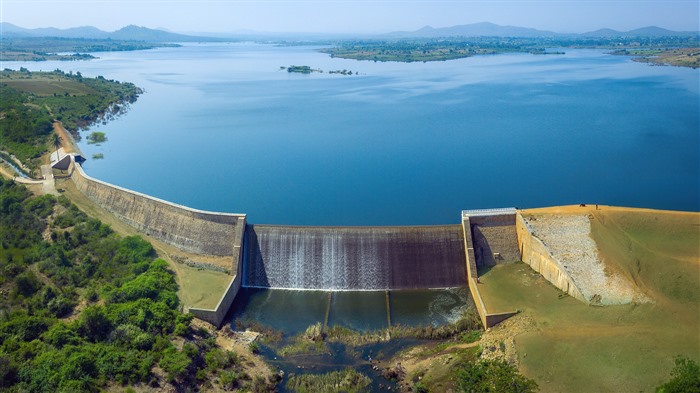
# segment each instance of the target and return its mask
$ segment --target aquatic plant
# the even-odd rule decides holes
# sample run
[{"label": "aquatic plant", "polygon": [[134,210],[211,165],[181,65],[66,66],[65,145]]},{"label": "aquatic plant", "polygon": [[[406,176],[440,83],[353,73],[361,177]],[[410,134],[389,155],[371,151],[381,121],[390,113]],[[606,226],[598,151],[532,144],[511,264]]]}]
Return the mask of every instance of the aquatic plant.
[{"label": "aquatic plant", "polygon": [[352,369],[347,369],[340,371],[334,371],[322,374],[304,374],[298,375],[294,374],[290,375],[289,379],[285,386],[289,390],[300,393],[321,393],[344,392],[351,393],[368,392],[371,381],[369,377]]}]

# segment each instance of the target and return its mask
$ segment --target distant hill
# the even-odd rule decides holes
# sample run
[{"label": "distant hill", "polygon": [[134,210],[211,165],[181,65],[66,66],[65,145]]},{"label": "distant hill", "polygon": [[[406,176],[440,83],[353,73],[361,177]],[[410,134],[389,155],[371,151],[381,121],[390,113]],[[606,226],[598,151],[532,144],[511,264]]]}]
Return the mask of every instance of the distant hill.
[{"label": "distant hill", "polygon": [[700,32],[682,31],[674,31],[655,26],[649,26],[628,31],[619,31],[605,28],[590,32],[580,34],[580,36],[589,37],[657,37],[680,36],[695,36],[700,35]]},{"label": "distant hill", "polygon": [[538,37],[577,36],[586,37],[624,37],[647,36],[652,37],[675,36],[695,36],[700,34],[700,32],[674,31],[654,26],[645,27],[624,32],[606,28],[581,34],[566,34],[549,31],[523,27],[513,26],[504,26],[488,22],[470,24],[439,28],[434,28],[429,25],[415,31],[402,31],[389,33],[386,36],[398,38],[417,38],[421,37],[425,38],[438,37],[455,37],[459,36],[468,37],[488,36],[493,37],[527,37],[529,38]]},{"label": "distant hill", "polygon": [[132,41],[161,42],[185,42],[216,41],[220,40],[219,38],[195,36],[179,34],[165,31],[132,25],[127,26],[113,32],[106,32],[91,26],[87,26],[64,29],[60,29],[51,27],[47,28],[26,29],[7,22],[1,22],[0,27],[3,36],[8,37],[47,37],[70,38],[101,39],[108,39]]},{"label": "distant hill", "polygon": [[[272,33],[245,31],[240,31],[225,33],[195,33],[191,35],[175,33],[164,29],[154,29],[132,25],[127,26],[113,32],[107,32],[91,26],[76,27],[67,29],[47,28],[26,29],[3,21],[0,25],[3,37],[42,37],[106,39],[153,42],[189,42],[212,41],[227,41],[244,37],[248,39],[260,40],[279,39],[294,37],[300,40],[319,40],[331,38],[341,39],[346,38],[369,37],[363,34],[283,33]],[[505,26],[487,22],[476,23],[437,28],[426,26],[414,31],[400,31],[371,36],[378,38],[426,38],[449,37],[524,37],[528,38],[545,37],[630,37],[643,36],[654,37],[677,36],[699,36],[700,32],[674,31],[654,26],[640,28],[624,32],[605,28],[581,34],[565,34],[531,28],[514,26]]]},{"label": "distant hill", "polygon": [[418,30],[411,32],[396,32],[390,33],[387,35],[398,37],[442,37],[457,36],[474,37],[478,36],[505,37],[542,37],[557,36],[554,32],[529,28],[513,26],[503,26],[488,22],[477,23],[440,28],[434,28],[430,26],[426,26]]}]

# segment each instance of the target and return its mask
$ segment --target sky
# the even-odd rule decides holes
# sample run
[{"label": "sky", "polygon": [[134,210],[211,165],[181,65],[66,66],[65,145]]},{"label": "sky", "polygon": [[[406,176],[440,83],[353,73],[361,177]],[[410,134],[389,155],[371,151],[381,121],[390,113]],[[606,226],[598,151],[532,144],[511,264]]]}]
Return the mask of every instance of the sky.
[{"label": "sky", "polygon": [[520,0],[345,0],[137,0],[0,0],[0,21],[7,22],[26,28],[49,27],[65,28],[90,25],[106,31],[113,31],[130,24],[187,33],[200,32],[214,32],[221,33],[248,30],[263,32],[376,33],[416,30],[424,26],[442,27],[488,21],[493,23],[534,28],[564,33],[581,33],[605,27],[623,31],[653,25],[677,31],[700,31],[700,0]]}]

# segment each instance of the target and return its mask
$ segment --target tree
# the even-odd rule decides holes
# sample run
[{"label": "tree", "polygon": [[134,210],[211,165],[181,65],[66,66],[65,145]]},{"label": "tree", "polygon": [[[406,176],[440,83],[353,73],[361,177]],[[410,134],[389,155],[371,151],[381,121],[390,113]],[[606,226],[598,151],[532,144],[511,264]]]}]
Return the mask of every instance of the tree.
[{"label": "tree", "polygon": [[51,141],[56,150],[56,161],[58,161],[60,157],[59,156],[59,149],[62,145],[63,140],[62,139],[57,133],[52,134],[52,139]]},{"label": "tree", "polygon": [[700,393],[700,365],[691,359],[682,357],[677,357],[675,360],[675,366],[671,372],[671,379],[666,383],[658,387],[656,391],[663,393]]},{"label": "tree", "polygon": [[112,329],[111,323],[105,314],[103,307],[97,306],[88,307],[82,312],[79,328],[80,333],[85,337],[94,342],[101,341],[107,338]]}]

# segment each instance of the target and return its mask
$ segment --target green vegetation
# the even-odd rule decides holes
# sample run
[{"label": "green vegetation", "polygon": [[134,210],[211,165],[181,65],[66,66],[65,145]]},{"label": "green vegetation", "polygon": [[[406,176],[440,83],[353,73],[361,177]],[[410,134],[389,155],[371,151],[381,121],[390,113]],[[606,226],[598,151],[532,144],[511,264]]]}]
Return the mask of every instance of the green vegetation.
[{"label": "green vegetation", "polygon": [[38,165],[38,158],[48,151],[49,137],[52,131],[52,120],[59,120],[77,138],[80,129],[100,120],[105,121],[120,114],[127,109],[129,104],[134,102],[143,90],[130,83],[122,83],[99,76],[95,78],[85,78],[79,73],[65,73],[59,70],[51,72],[30,72],[25,69],[19,71],[5,70],[0,72],[0,141],[0,149],[13,154],[29,167],[35,170]]},{"label": "green vegetation", "polygon": [[371,381],[369,377],[352,369],[347,369],[342,371],[334,371],[322,374],[312,374],[290,375],[285,387],[291,391],[301,393],[329,393],[344,392],[351,393],[368,392]]},{"label": "green vegetation", "polygon": [[97,160],[98,159],[102,159],[104,158],[104,154],[102,153],[96,153],[92,155],[92,158]]},{"label": "green vegetation", "polygon": [[95,131],[95,132],[90,133],[87,138],[89,144],[96,144],[106,142],[107,140],[106,136],[104,132],[99,132]]},{"label": "green vegetation", "polygon": [[[353,347],[404,338],[434,340],[450,340],[440,344],[446,347],[456,344],[475,341],[479,339],[481,331],[481,324],[474,310],[467,311],[457,322],[435,327],[431,325],[414,327],[397,325],[390,328],[363,332],[340,326],[336,326],[324,328],[320,322],[310,326],[303,333],[296,337],[289,343],[278,349],[279,355],[286,356],[305,354],[318,354],[331,353],[326,343],[341,343]],[[267,344],[275,344],[281,341],[281,335],[276,336],[270,330],[258,325],[258,328],[269,333],[263,335]],[[244,326],[248,329],[249,325],[240,325],[239,329]]]},{"label": "green vegetation", "polygon": [[[172,44],[158,44],[139,41],[127,41],[107,39],[94,39],[47,37],[0,37],[0,61],[16,61],[81,60],[88,60],[96,58],[84,52],[119,51],[125,51],[151,49],[159,47],[175,47],[180,45]],[[58,54],[72,52],[72,54]]]},{"label": "green vegetation", "polygon": [[[323,73],[323,70],[319,69],[314,69],[309,66],[297,66],[293,65],[288,67],[281,66],[280,69],[282,70],[286,69],[290,73],[296,73],[309,74],[313,72]],[[353,74],[357,75],[357,72],[353,73],[352,71],[345,69],[341,70],[331,70],[327,73],[331,74],[353,75]]]},{"label": "green vegetation", "polygon": [[34,198],[24,187],[0,178],[0,309],[0,389],[14,391],[66,391],[77,392],[98,391],[114,385],[140,385],[154,387],[169,383],[177,390],[187,391],[206,386],[223,388],[268,389],[272,382],[253,380],[245,371],[245,364],[237,354],[219,348],[206,330],[190,328],[191,316],[180,314],[175,278],[165,261],[156,258],[151,244],[136,236],[121,238],[107,226],[87,216],[62,196],[58,198],[48,195]]},{"label": "green vegetation", "polygon": [[700,392],[700,366],[690,358],[678,357],[675,361],[675,366],[672,371],[670,381],[662,385],[657,388],[657,393],[687,393],[692,392],[696,393]]},{"label": "green vegetation", "polygon": [[700,68],[700,48],[696,47],[694,48],[662,48],[624,49],[613,51],[612,54],[617,55],[630,56],[634,56],[633,61],[644,62],[659,65],[668,65],[695,68]]},{"label": "green vegetation", "polygon": [[395,325],[388,328],[375,331],[360,332],[341,326],[335,326],[327,328],[323,333],[323,340],[330,342],[338,342],[350,345],[359,345],[387,341],[391,339],[408,338],[434,340],[450,340],[457,341],[461,336],[470,337],[478,336],[482,328],[479,318],[475,310],[469,308],[456,322],[438,326],[426,325],[428,326],[411,326]]},{"label": "green vegetation", "polygon": [[333,47],[319,50],[334,57],[359,60],[411,62],[443,61],[481,55],[507,53],[563,54],[559,51],[548,51],[547,48],[601,48],[614,49],[631,47],[636,48],[698,48],[700,41],[699,37],[639,37],[627,38],[623,37],[605,38],[572,37],[534,38],[512,37],[441,37],[439,38],[425,38],[382,40],[348,40],[332,43]]},{"label": "green vegetation", "polygon": [[461,392],[480,393],[485,393],[489,392],[498,393],[524,393],[537,391],[538,385],[532,380],[524,377],[518,373],[517,368],[501,360],[482,360],[474,363],[465,363],[458,372],[457,383]]},{"label": "green vegetation", "polygon": [[321,52],[329,54],[334,57],[359,60],[411,62],[442,61],[463,58],[478,55],[524,51],[518,46],[512,44],[491,42],[485,43],[478,38],[473,41],[445,40],[420,39],[393,41],[358,41],[344,42],[336,47],[321,50]]},{"label": "green vegetation", "polygon": [[300,73],[309,74],[313,72],[320,72],[320,70],[313,69],[309,66],[300,66],[292,65],[286,68],[289,73]]}]

